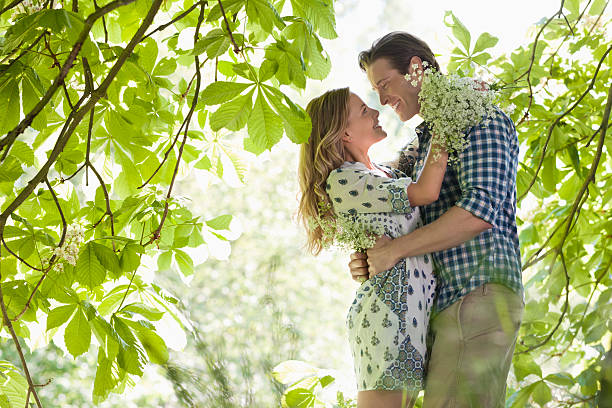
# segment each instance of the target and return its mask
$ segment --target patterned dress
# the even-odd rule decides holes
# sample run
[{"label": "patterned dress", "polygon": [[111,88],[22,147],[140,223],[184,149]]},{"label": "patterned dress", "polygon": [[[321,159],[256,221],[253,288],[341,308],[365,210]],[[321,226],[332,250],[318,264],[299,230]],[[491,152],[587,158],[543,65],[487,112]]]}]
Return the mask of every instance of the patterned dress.
[{"label": "patterned dress", "polygon": [[[432,272],[432,262],[429,255],[402,259],[392,268],[364,282],[357,291],[356,296],[348,312],[347,321],[349,340],[352,351],[358,390],[422,390],[427,357],[426,338],[431,307],[434,301],[435,281]],[[379,165],[372,171],[360,162],[345,162],[341,167],[331,172],[328,178],[326,189],[332,201],[336,213],[352,214],[356,222],[384,227],[385,235],[395,238],[409,233],[422,225],[418,207],[411,207],[405,190],[413,180],[400,171]]]}]

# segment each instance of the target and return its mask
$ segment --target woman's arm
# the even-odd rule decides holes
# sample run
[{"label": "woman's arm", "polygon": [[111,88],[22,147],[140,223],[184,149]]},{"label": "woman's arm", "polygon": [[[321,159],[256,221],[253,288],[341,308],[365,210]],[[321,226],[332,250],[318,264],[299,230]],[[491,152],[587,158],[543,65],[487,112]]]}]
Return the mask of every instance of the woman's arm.
[{"label": "woman's arm", "polygon": [[[417,182],[413,183],[407,187],[407,195],[412,206],[417,206],[429,204],[437,200],[444,177],[447,165],[448,153],[439,146],[433,144],[430,153],[428,156],[427,161]],[[433,157],[437,155],[437,159]]]}]

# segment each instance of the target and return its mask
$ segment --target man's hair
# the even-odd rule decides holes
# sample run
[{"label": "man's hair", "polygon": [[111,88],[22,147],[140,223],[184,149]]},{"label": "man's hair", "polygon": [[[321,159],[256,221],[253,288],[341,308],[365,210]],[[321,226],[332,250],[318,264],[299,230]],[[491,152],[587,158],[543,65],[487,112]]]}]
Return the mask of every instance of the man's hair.
[{"label": "man's hair", "polygon": [[376,40],[368,50],[360,52],[358,59],[360,68],[364,71],[373,63],[380,58],[386,58],[392,67],[404,75],[406,74],[412,57],[416,56],[427,63],[440,72],[440,68],[435,58],[433,53],[427,44],[422,40],[408,33],[399,31],[394,31]]}]

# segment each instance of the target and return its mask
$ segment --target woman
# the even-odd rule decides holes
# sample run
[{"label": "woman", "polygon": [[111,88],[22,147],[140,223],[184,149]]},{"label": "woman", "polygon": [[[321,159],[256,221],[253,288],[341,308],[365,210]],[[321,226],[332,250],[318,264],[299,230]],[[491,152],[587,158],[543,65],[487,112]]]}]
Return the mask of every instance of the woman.
[{"label": "woman", "polygon": [[[378,111],[370,108],[356,95],[345,88],[330,91],[310,102],[306,108],[312,120],[312,132],[308,143],[302,145],[299,166],[301,196],[299,214],[308,232],[308,247],[316,256],[322,248],[322,231],[308,220],[317,217],[329,218],[341,213],[350,214],[356,222],[381,227],[391,239],[406,234],[421,226],[418,206],[429,204],[437,199],[446,167],[447,154],[443,152],[435,161],[431,154],[418,181],[414,182],[398,170],[373,163],[368,156],[369,147],[387,136],[378,122]],[[358,388],[357,407],[412,407],[418,391],[422,389],[427,356],[425,340],[435,287],[430,256],[421,256],[402,260],[391,269],[373,276],[362,284],[348,313],[347,322]],[[325,214],[319,214],[320,202],[326,208],[334,208]]]}]

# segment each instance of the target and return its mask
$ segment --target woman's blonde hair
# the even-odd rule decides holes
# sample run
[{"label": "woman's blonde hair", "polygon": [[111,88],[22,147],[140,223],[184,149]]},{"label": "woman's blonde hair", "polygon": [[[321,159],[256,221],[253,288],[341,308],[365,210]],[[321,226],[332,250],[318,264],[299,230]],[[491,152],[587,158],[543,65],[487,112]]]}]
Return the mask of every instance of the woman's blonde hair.
[{"label": "woman's blonde hair", "polygon": [[[309,140],[301,146],[299,165],[298,170],[301,195],[298,212],[298,217],[304,225],[308,233],[307,247],[315,256],[322,250],[322,229],[311,221],[319,217],[324,219],[334,218],[332,204],[325,188],[329,174],[333,170],[341,166],[345,159],[342,135],[348,124],[350,91],[348,87],[329,91],[322,95],[310,101],[306,109],[312,121],[312,130]],[[324,211],[320,211],[321,205]]]}]

